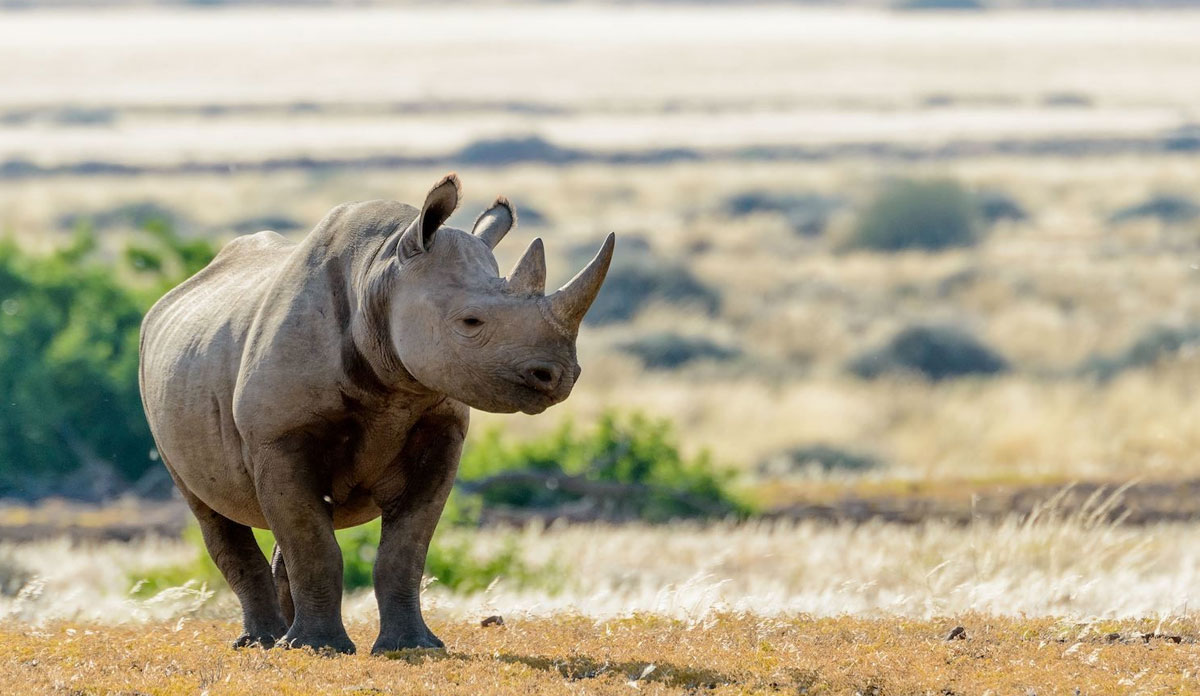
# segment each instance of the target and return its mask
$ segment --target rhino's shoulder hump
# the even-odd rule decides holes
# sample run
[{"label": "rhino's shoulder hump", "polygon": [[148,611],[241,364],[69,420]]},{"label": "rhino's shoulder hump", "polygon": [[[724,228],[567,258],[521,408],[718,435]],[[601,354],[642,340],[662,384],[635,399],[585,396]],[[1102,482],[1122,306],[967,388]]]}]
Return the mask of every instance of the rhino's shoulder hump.
[{"label": "rhino's shoulder hump", "polygon": [[345,203],[333,208],[317,226],[315,232],[339,233],[354,236],[371,236],[391,234],[399,226],[408,224],[420,214],[417,208],[397,201],[380,199]]},{"label": "rhino's shoulder hump", "polygon": [[142,329],[144,334],[163,321],[167,316],[177,313],[172,309],[182,302],[189,306],[189,314],[199,313],[221,315],[229,308],[228,297],[246,297],[247,292],[261,285],[288,255],[295,244],[274,232],[264,231],[235,238],[226,244],[208,265],[168,292],[154,304],[143,319]]},{"label": "rhino's shoulder hump", "polygon": [[294,246],[295,244],[274,231],[265,230],[253,234],[238,236],[226,243],[213,260],[213,266],[219,266],[230,261],[236,262],[247,257],[257,257]]}]

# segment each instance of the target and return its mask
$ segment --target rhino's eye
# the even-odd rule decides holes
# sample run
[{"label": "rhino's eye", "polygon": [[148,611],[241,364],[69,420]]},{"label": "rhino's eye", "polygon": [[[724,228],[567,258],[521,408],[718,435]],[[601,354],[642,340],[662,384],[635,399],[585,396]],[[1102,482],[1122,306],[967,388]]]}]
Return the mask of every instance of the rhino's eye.
[{"label": "rhino's eye", "polygon": [[470,328],[475,328],[483,325],[483,321],[478,318],[474,317],[467,317],[461,320],[464,325]]}]

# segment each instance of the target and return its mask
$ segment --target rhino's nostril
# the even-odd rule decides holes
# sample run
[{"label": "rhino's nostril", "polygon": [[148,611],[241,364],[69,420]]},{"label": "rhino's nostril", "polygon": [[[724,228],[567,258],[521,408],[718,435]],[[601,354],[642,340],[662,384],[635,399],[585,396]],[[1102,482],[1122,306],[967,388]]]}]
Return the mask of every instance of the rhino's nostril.
[{"label": "rhino's nostril", "polygon": [[541,363],[527,366],[523,374],[524,380],[529,387],[545,392],[551,392],[556,389],[561,379],[562,371],[558,366],[548,363]]}]

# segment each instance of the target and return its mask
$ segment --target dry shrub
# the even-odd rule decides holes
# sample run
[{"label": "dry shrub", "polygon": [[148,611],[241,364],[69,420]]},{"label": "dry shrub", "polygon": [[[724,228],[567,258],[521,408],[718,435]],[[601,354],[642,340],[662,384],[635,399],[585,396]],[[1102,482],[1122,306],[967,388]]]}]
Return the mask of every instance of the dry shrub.
[{"label": "dry shrub", "polygon": [[957,247],[971,246],[977,242],[980,235],[979,213],[972,195],[958,183],[950,179],[919,180],[915,179],[900,179],[888,183],[861,213],[849,244],[854,247],[884,251],[920,250],[935,251]]},{"label": "dry shrub", "polygon": [[1009,370],[1008,362],[999,354],[962,329],[951,326],[917,326],[903,329],[883,347],[865,353],[851,362],[848,369],[859,377],[873,378],[894,372],[911,372],[934,381],[972,375],[996,375]]}]

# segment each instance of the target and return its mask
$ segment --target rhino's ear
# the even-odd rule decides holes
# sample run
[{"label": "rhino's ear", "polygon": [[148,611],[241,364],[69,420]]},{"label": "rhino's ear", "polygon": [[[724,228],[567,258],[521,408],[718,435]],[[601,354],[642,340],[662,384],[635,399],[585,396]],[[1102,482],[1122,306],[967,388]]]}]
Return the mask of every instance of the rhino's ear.
[{"label": "rhino's ear", "polygon": [[398,254],[402,262],[407,261],[430,249],[437,231],[457,207],[461,192],[461,185],[456,173],[449,173],[429,191],[419,214],[402,234],[398,246]]},{"label": "rhino's ear", "polygon": [[500,241],[517,223],[517,216],[515,210],[507,198],[500,196],[497,201],[476,220],[472,233],[487,243],[490,248],[494,249]]}]

